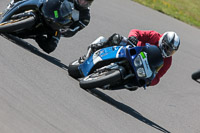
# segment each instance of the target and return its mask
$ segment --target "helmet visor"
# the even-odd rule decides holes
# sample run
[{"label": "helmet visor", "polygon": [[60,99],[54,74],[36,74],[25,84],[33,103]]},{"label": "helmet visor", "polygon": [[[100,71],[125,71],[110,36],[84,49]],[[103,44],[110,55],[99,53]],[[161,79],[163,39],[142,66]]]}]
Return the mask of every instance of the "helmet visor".
[{"label": "helmet visor", "polygon": [[91,4],[93,2],[86,0],[77,0],[78,5],[84,8],[88,8]]},{"label": "helmet visor", "polygon": [[[56,21],[62,25],[64,26],[68,24],[71,20],[72,14],[72,10],[70,4],[68,2],[64,1],[61,5],[59,10],[58,11],[58,12],[60,16],[57,16],[57,20]],[[54,11],[55,17],[56,15],[56,11]]]},{"label": "helmet visor", "polygon": [[55,1],[57,0],[49,0],[45,2],[43,8],[42,6],[42,11],[46,21],[48,25],[49,25],[53,28],[55,29],[59,29],[66,26],[66,25],[70,25],[72,20],[71,19],[72,13],[72,9],[71,4],[66,0],[61,1],[63,2],[59,2],[59,0]]},{"label": "helmet visor", "polygon": [[163,39],[162,45],[162,49],[165,55],[168,57],[172,56],[176,51],[176,49],[173,49],[170,44],[169,44],[165,41]]}]

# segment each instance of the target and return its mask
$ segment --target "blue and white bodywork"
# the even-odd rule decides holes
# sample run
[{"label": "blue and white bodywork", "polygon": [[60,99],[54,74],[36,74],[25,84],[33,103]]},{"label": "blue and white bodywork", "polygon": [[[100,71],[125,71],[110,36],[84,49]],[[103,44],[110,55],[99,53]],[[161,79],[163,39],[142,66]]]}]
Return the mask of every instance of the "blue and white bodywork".
[{"label": "blue and white bodywork", "polygon": [[[151,64],[148,59],[148,57],[150,53],[146,52],[149,49],[154,50],[154,49],[158,51],[158,47],[154,46],[148,44],[144,47],[140,47],[122,46],[116,46],[108,47],[101,49],[97,51],[93,54],[81,64],[80,63],[79,69],[83,75],[84,77],[89,75],[91,73],[98,68],[102,67],[111,63],[117,63],[117,61],[126,60],[128,60],[129,63],[137,80],[141,86],[147,83],[146,79],[151,80],[155,77],[155,70],[149,65]],[[160,62],[159,67],[161,63],[162,65],[162,62]]]},{"label": "blue and white bodywork", "polygon": [[117,46],[113,46],[100,49],[88,56],[86,56],[87,58],[83,60],[83,62],[76,61],[69,65],[68,71],[71,76],[75,78],[80,78],[80,86],[83,88],[90,89],[96,87],[114,89],[112,87],[127,86],[127,83],[131,83],[132,86],[145,87],[150,84],[155,77],[158,71],[163,65],[163,58],[160,50],[157,46],[146,44],[146,46],[123,45]]}]

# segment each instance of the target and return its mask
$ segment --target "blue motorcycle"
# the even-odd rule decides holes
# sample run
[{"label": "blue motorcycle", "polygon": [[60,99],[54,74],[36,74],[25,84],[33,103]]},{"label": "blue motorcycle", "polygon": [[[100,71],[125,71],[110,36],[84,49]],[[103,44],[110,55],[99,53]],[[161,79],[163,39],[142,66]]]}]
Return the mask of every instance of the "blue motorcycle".
[{"label": "blue motorcycle", "polygon": [[149,85],[156,75],[158,71],[163,65],[163,58],[161,54],[160,49],[156,46],[151,45],[146,43],[146,46],[140,47],[132,45],[124,46],[113,46],[100,49],[95,52],[86,59],[81,61],[80,60],[76,60],[69,64],[69,68],[68,69],[69,75],[77,79],[79,79],[80,87],[84,89],[90,89],[98,87],[99,88],[112,90],[121,89],[135,90],[135,87],[145,87]]}]

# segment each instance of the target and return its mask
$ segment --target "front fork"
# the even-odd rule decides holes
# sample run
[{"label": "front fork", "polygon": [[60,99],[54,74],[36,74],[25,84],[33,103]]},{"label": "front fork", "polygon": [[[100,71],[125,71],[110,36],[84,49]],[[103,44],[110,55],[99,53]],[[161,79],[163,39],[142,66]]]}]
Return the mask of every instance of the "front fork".
[{"label": "front fork", "polygon": [[111,64],[106,66],[102,68],[101,68],[100,72],[102,69],[102,71],[106,69],[113,70],[119,70],[121,75],[121,81],[119,81],[116,83],[103,86],[102,89],[113,90],[125,89],[129,89],[133,87],[134,86],[129,86],[125,84],[128,83],[128,79],[129,80],[134,77],[135,77],[135,76],[134,72],[133,74],[131,70],[127,70],[124,65],[124,64],[128,63],[124,60],[116,63],[111,63]]}]

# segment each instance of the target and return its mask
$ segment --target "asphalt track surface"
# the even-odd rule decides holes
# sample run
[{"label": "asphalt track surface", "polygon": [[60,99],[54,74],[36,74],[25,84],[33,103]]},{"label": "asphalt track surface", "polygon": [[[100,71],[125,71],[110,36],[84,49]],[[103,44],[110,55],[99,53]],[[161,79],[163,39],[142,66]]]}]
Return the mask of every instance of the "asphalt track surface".
[{"label": "asphalt track surface", "polygon": [[[34,41],[30,40],[23,41],[14,39],[17,43],[14,43],[4,37],[0,37],[0,133],[161,133],[200,133],[200,83],[196,82],[191,79],[191,74],[200,68],[200,57],[199,53],[200,49],[200,30],[168,16],[138,4],[129,0],[100,0],[94,2],[91,8],[91,14],[92,18],[89,26],[72,38],[62,38],[57,49],[53,53],[49,54],[44,53],[37,45]],[[127,36],[130,30],[135,28],[146,30],[155,30],[161,33],[171,30],[176,31],[181,39],[181,45],[179,50],[174,56],[173,61],[173,65],[158,85],[154,87],[150,87],[145,90],[141,88],[134,92],[126,90],[112,91],[101,90],[97,88],[90,92],[80,88],[78,82],[69,76],[67,70],[69,63],[85,53],[88,45],[100,35],[107,37],[116,32],[121,34]],[[0,9],[3,10],[9,1],[7,0],[1,0],[1,4]]]}]

